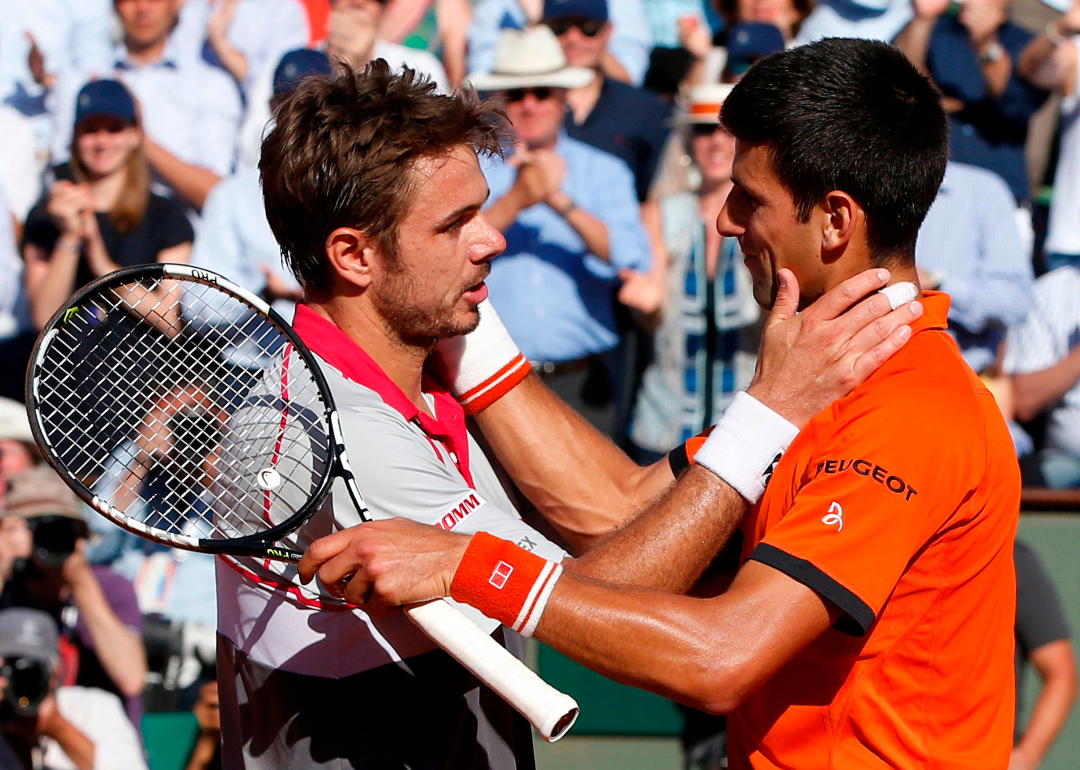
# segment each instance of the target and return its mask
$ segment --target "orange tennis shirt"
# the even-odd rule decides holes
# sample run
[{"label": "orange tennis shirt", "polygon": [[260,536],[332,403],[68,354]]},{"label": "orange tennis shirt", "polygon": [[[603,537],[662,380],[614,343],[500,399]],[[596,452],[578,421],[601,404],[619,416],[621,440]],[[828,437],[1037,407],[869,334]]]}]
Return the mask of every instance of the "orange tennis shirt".
[{"label": "orange tennis shirt", "polygon": [[840,620],[750,695],[728,719],[731,768],[839,769],[914,768],[985,770],[1008,767],[1014,712],[1013,633],[1016,595],[1012,553],[1019,512],[1020,476],[1011,437],[994,399],[963,360],[946,327],[949,296],[927,292],[908,344],[851,394],[816,416],[795,439],[776,467],[763,498],[747,519],[743,560],[758,560],[806,584],[845,613]]}]

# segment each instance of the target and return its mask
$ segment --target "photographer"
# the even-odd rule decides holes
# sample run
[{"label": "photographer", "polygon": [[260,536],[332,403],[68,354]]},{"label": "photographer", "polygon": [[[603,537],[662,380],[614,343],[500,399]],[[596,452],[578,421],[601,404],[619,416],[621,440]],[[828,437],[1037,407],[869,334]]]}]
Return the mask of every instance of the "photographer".
[{"label": "photographer", "polygon": [[141,696],[146,680],[146,659],[142,641],[143,620],[130,583],[107,568],[90,566],[83,555],[88,531],[79,501],[49,467],[40,466],[13,477],[7,494],[5,517],[24,518],[34,538],[30,557],[20,561],[0,594],[0,607],[29,607],[47,612],[61,628],[62,684],[99,688],[121,697],[133,724],[138,725],[142,709]]},{"label": "photographer", "polygon": [[57,687],[60,670],[60,642],[55,622],[45,612],[22,608],[0,610],[0,768],[18,770],[40,767],[50,770],[146,770],[138,738],[116,696],[95,688]]}]

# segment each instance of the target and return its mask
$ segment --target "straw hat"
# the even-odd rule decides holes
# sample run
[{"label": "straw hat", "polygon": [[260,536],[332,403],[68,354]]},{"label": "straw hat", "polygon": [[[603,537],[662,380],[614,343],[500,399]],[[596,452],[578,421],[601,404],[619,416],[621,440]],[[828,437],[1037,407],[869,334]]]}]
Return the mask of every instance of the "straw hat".
[{"label": "straw hat", "polygon": [[589,68],[569,66],[560,43],[549,27],[540,25],[523,31],[508,29],[503,31],[498,42],[493,71],[489,73],[474,73],[467,76],[472,87],[480,91],[494,91],[536,87],[549,87],[571,89],[582,87],[593,81],[597,73]]}]

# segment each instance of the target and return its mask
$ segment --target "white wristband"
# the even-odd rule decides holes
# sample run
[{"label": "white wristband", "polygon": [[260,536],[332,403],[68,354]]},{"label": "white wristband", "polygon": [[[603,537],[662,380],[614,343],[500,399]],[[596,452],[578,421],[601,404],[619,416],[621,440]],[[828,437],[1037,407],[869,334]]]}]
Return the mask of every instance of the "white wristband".
[{"label": "white wristband", "polygon": [[774,464],[798,434],[800,429],[745,392],[738,392],[721,419],[693,458],[694,462],[707,468],[724,480],[752,504],[756,504],[763,494]]},{"label": "white wristband", "polygon": [[432,358],[433,365],[441,371],[453,394],[469,414],[475,414],[491,404],[519,383],[531,371],[531,366],[517,347],[488,299],[479,304],[480,322],[476,329],[468,334],[443,340],[436,345]]}]

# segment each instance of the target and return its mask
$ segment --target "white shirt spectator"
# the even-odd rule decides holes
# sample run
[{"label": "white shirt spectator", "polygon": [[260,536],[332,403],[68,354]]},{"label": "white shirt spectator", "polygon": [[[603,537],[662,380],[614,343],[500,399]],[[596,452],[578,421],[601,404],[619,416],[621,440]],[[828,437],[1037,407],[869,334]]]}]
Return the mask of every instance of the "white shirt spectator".
[{"label": "white shirt spectator", "polygon": [[[1035,307],[1024,322],[1011,329],[1008,336],[1004,367],[1007,374],[1025,374],[1047,370],[1060,362],[1080,343],[1080,269],[1069,265],[1050,272],[1037,280],[1035,286]],[[1049,412],[1046,434],[1045,448],[1080,460],[1080,382],[1079,380]]]},{"label": "white shirt spectator", "polygon": [[32,35],[43,57],[46,72],[58,79],[56,87],[69,77],[79,78],[78,73],[94,71],[108,66],[112,57],[113,0],[3,0],[0,4],[0,100],[33,120],[38,150],[48,151],[53,124],[47,112],[45,89],[35,81],[29,66],[31,43],[28,33]]},{"label": "white shirt spectator", "polygon": [[[241,100],[236,84],[230,75],[205,63],[182,57],[170,41],[163,57],[150,65],[140,66],[131,61],[123,44],[117,48],[113,69],[96,74],[98,78],[114,77],[128,87],[139,104],[144,131],[167,151],[186,163],[209,169],[219,176],[226,176],[233,168],[236,139],[241,117]],[[55,161],[68,159],[74,126],[75,99],[80,89],[91,78],[83,78],[57,102],[57,137],[53,151]]]},{"label": "white shirt spectator", "polygon": [[[1057,254],[1080,257],[1080,94],[1075,87],[1073,93],[1065,96],[1060,104],[1061,124],[1060,153],[1054,179],[1054,193],[1050,208],[1048,229],[1044,250],[1047,255]],[[1080,36],[1071,38],[1073,44],[1080,50]]]},{"label": "white shirt spectator", "polygon": [[[117,696],[101,689],[76,686],[58,688],[56,695],[58,712],[94,743],[94,770],[146,770],[147,765],[143,755],[141,741]],[[54,740],[46,738],[43,742],[45,747],[43,765],[50,770],[76,770],[76,766]]]},{"label": "white shirt spectator", "polygon": [[795,46],[805,44],[829,37],[856,38],[891,42],[914,16],[911,0],[821,0],[803,23],[794,41]]},{"label": "white shirt spectator", "polygon": [[33,325],[23,279],[23,262],[18,253],[12,219],[0,179],[0,341],[6,341],[32,329]]},{"label": "white shirt spectator", "polygon": [[[307,16],[299,0],[240,0],[227,32],[228,42],[247,59],[247,75],[240,85],[245,95],[250,95],[251,87],[267,67],[273,68],[284,54],[306,46],[309,39],[309,28]],[[215,56],[207,38],[207,24],[216,5],[209,0],[185,0],[177,24],[171,35],[171,42],[182,55],[211,62]]]},{"label": "white shirt spectator", "polygon": [[0,147],[0,183],[3,187],[10,211],[20,222],[24,222],[28,213],[41,195],[44,152],[39,154],[32,121],[13,108],[0,105],[0,136],[4,140]]}]

